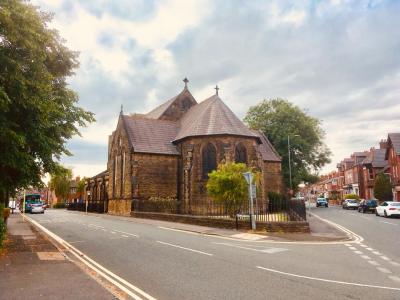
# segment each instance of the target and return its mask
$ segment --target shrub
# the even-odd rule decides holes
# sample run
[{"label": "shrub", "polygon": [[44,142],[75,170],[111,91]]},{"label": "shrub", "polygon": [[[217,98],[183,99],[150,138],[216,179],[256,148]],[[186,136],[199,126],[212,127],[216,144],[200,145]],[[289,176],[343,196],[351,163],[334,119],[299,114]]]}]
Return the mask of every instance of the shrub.
[{"label": "shrub", "polygon": [[59,202],[55,204],[54,203],[53,208],[65,208],[66,206],[66,204],[61,202]]},{"label": "shrub", "polygon": [[347,194],[346,196],[345,194],[345,199],[352,199],[359,200],[359,196],[356,194]]},{"label": "shrub", "polygon": [[375,180],[374,185],[374,194],[375,198],[382,202],[383,201],[392,201],[393,199],[392,187],[389,179],[387,175],[380,173],[382,174],[378,174]]},{"label": "shrub", "polygon": [[4,205],[2,204],[0,204],[0,248],[2,248],[4,239],[5,239],[6,231],[6,227],[3,218],[3,213]]}]

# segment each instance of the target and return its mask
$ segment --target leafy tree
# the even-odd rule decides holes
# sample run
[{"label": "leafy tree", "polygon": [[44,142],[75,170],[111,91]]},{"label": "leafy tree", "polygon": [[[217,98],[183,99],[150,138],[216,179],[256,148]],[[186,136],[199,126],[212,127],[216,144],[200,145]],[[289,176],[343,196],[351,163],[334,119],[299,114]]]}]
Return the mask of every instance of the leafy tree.
[{"label": "leafy tree", "polygon": [[[225,208],[226,212],[233,216],[237,210],[245,204],[248,200],[248,185],[243,175],[243,173],[250,171],[246,165],[242,163],[227,163],[218,165],[218,169],[209,174],[209,178],[207,184],[208,193],[216,203],[222,204]],[[257,174],[254,179],[257,180]]]},{"label": "leafy tree", "polygon": [[93,114],[77,106],[78,99],[77,94],[67,86],[67,77],[73,75],[73,70],[78,67],[77,53],[68,49],[56,31],[47,27],[51,19],[50,14],[39,11],[38,8],[22,0],[1,0],[0,5],[0,156],[0,201],[7,203],[6,198],[18,188],[42,185],[41,178],[46,172],[53,173],[57,167],[57,160],[63,155],[71,155],[66,148],[66,141],[74,135],[80,133],[77,128],[95,120]]},{"label": "leafy tree", "polygon": [[265,134],[278,152],[282,158],[282,170],[286,186],[290,188],[288,151],[288,135],[290,139],[291,166],[292,174],[292,186],[295,190],[300,182],[317,181],[317,177],[311,173],[318,170],[327,163],[329,163],[331,152],[323,142],[325,134],[321,126],[321,120],[310,116],[304,111],[286,100],[280,99],[273,99],[271,100],[265,100],[259,104],[250,108],[243,120],[253,129],[259,129]]},{"label": "leafy tree", "polygon": [[83,177],[78,183],[77,188],[77,192],[84,194],[82,193],[84,193],[85,183],[88,179],[87,177]]},{"label": "leafy tree", "polygon": [[53,189],[55,193],[57,198],[64,202],[68,197],[68,196],[70,189],[70,184],[72,177],[72,170],[70,169],[65,168],[61,167],[58,167],[56,172],[55,173],[51,175],[49,186],[52,191]]},{"label": "leafy tree", "polygon": [[393,199],[392,187],[389,179],[387,175],[381,173],[377,175],[377,176],[374,183],[374,197],[380,201],[392,201]]}]

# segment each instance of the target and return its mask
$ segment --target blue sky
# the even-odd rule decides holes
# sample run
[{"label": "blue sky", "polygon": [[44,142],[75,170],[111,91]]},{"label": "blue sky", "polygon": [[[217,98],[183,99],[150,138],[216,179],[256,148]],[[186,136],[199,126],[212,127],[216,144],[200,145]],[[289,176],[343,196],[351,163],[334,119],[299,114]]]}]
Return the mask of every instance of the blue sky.
[{"label": "blue sky", "polygon": [[212,94],[215,83],[221,87],[220,96],[241,119],[248,108],[266,98],[284,97],[322,120],[326,134],[326,143],[334,153],[331,164],[322,171],[333,169],[336,162],[356,151],[360,151],[374,146],[390,132],[400,132],[400,1],[211,1],[169,0],[161,1],[139,0],[81,0],[36,0],[31,2],[43,10],[55,13],[51,26],[59,30],[68,47],[80,52],[80,67],[69,81],[80,97],[80,105],[96,114],[97,122],[82,130],[83,138],[76,137],[68,144],[74,156],[61,159],[65,165],[72,167],[75,175],[92,176],[106,168],[108,135],[114,131],[121,103],[125,112],[144,113],[180,92],[183,86],[182,79],[188,76],[190,89],[197,100],[201,101]]}]

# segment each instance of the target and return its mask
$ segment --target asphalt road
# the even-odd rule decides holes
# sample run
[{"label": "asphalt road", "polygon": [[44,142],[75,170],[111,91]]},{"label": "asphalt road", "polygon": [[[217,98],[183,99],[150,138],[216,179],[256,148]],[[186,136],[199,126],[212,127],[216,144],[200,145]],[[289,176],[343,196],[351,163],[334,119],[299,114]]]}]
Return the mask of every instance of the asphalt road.
[{"label": "asphalt road", "polygon": [[373,215],[363,215],[331,207],[327,209],[320,208],[311,210],[316,214],[346,227],[364,238],[364,242],[356,243],[313,244],[307,243],[271,243],[267,241],[243,241],[174,230],[130,218],[126,218],[70,212],[62,210],[49,210],[43,215],[32,215],[34,220],[72,245],[108,270],[157,299],[400,299],[400,219],[390,219],[378,218]]}]

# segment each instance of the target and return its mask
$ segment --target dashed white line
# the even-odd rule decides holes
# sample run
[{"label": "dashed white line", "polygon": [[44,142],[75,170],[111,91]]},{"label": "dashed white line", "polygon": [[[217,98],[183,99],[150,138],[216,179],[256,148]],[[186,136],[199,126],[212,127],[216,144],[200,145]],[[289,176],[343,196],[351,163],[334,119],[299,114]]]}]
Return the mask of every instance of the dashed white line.
[{"label": "dashed white line", "polygon": [[365,255],[361,255],[362,258],[368,260],[372,259],[368,256],[366,255]]},{"label": "dashed white line", "polygon": [[370,251],[374,251],[374,249],[369,247],[365,248]]},{"label": "dashed white line", "polygon": [[390,274],[392,273],[389,269],[381,267],[377,267],[378,270],[383,273]]},{"label": "dashed white line", "polygon": [[158,243],[166,245],[177,248],[193,252],[209,256],[213,256],[214,255],[206,252],[205,252],[189,248],[180,246],[178,245],[168,243],[160,241],[155,241]]},{"label": "dashed white line", "polygon": [[388,222],[384,221],[379,221],[382,223],[389,224],[394,226],[398,226],[398,224]]},{"label": "dashed white line", "polygon": [[113,229],[113,231],[114,231],[127,235],[136,237],[140,237],[136,234],[134,234],[123,231]]},{"label": "dashed white line", "polygon": [[392,261],[389,262],[389,263],[395,266],[400,266],[400,263]]},{"label": "dashed white line", "polygon": [[372,253],[379,256],[383,254],[378,251],[372,251]]},{"label": "dashed white line", "polygon": [[[313,277],[284,272],[259,266],[256,267],[256,268],[271,272],[276,273],[283,275],[300,278],[312,280],[338,284],[349,285],[364,287],[374,288],[392,290],[400,291],[400,288],[373,285],[358,283],[339,281],[326,279]],[[395,281],[399,280],[400,282],[400,278],[396,277],[397,276],[388,276],[391,277],[395,277],[397,278],[390,278]]]},{"label": "dashed white line", "polygon": [[390,259],[388,257],[384,256],[380,256],[381,259],[388,261]]},{"label": "dashed white line", "polygon": [[361,248],[362,247],[366,248],[369,247],[363,244],[360,244]]},{"label": "dashed white line", "polygon": [[392,280],[398,282],[400,282],[400,277],[396,276],[387,276]]},{"label": "dashed white line", "polygon": [[361,255],[364,253],[360,251],[352,251],[355,253]]},{"label": "dashed white line", "polygon": [[354,247],[349,247],[349,249],[354,250],[358,250]]},{"label": "dashed white line", "polygon": [[367,262],[375,266],[379,266],[380,264],[379,263],[375,261],[370,260]]}]

